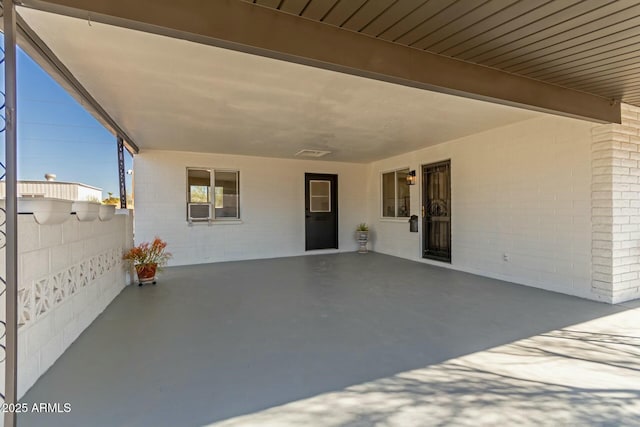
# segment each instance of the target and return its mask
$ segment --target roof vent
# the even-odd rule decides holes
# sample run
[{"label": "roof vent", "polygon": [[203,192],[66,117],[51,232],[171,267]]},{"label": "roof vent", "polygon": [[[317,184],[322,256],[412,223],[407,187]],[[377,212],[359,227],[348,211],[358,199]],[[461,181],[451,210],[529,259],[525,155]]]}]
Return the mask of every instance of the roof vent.
[{"label": "roof vent", "polygon": [[307,149],[303,149],[295,154],[295,156],[300,157],[308,157],[319,158],[331,153],[331,151],[317,150]]},{"label": "roof vent", "polygon": [[55,175],[57,174],[50,173],[46,173],[44,176],[47,182],[48,181],[55,181],[57,176]]}]

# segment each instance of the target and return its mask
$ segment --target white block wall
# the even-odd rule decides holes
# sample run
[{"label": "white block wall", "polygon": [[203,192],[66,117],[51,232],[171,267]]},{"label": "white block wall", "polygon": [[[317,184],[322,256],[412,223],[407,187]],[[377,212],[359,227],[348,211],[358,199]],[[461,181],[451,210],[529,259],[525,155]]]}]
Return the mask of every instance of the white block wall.
[{"label": "white block wall", "polygon": [[[355,251],[357,247],[354,235],[356,225],[366,220],[366,208],[367,166],[362,164],[268,158],[201,153],[150,150],[142,152],[135,157],[136,230],[136,242],[147,241],[157,235],[166,240],[174,257],[170,265],[192,264],[236,260],[305,255],[305,172],[338,174],[339,218],[339,251]],[[186,219],[186,167],[198,167],[240,170],[240,222],[189,225]]]},{"label": "white block wall", "polygon": [[593,228],[593,290],[602,300],[615,303],[640,297],[640,108],[622,104],[622,123],[598,126],[593,129],[593,182],[592,186]]},{"label": "white block wall", "polygon": [[[356,250],[353,234],[355,225],[365,220],[371,224],[371,249],[379,252],[581,297],[614,303],[640,297],[640,108],[623,105],[623,125],[598,125],[585,121],[547,115],[372,163],[368,165],[181,152],[145,151],[136,157],[137,241],[149,240],[157,234],[168,240],[175,255],[173,265],[298,255],[304,254],[304,172],[335,173],[339,175],[340,251]],[[422,259],[421,233],[409,233],[407,220],[381,219],[380,174],[385,171],[407,167],[420,173],[421,165],[451,159],[452,175],[452,264]],[[240,223],[189,226],[185,218],[186,167],[203,167],[240,170],[242,219]],[[420,216],[421,182],[411,188],[412,213]]]},{"label": "white block wall", "polygon": [[[599,298],[591,290],[591,130],[594,125],[588,122],[560,117],[544,116],[376,162],[369,166],[368,220],[372,225],[373,247],[375,251],[541,288],[593,299]],[[382,171],[405,167],[409,167],[420,175],[420,165],[451,159],[452,183],[452,264],[424,260],[421,256],[421,233],[410,233],[407,220],[389,221],[381,218],[380,175]],[[411,188],[411,211],[420,216],[421,182]],[[504,262],[504,254],[510,259]]]},{"label": "white block wall", "polygon": [[[125,211],[108,221],[79,222],[73,214],[65,223],[58,225],[38,225],[31,214],[20,214],[18,220],[18,274],[18,313],[19,323],[18,348],[18,396],[22,396],[121,291],[127,282],[127,274],[121,258],[123,251],[132,246],[132,217]],[[4,319],[4,303],[1,310]],[[4,369],[0,374],[4,377]]]}]

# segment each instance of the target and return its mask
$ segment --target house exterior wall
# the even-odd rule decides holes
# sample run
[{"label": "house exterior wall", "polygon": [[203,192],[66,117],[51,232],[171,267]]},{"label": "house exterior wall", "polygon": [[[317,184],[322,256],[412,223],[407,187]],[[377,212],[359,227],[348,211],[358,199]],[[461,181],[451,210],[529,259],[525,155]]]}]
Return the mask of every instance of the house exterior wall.
[{"label": "house exterior wall", "polygon": [[[496,129],[373,163],[369,171],[368,219],[372,226],[372,248],[376,251],[418,261],[435,264],[499,279],[598,300],[591,288],[591,130],[594,125],[584,121],[551,116],[545,116]],[[380,174],[384,171],[405,167],[418,171],[418,183],[411,187],[411,213],[420,216],[421,198],[420,165],[451,159],[452,201],[452,264],[425,260],[421,256],[421,223],[419,233],[411,233],[406,219],[396,221],[381,219]]]},{"label": "house exterior wall", "polygon": [[[64,224],[50,225],[39,225],[31,214],[18,216],[18,324],[18,396],[22,396],[92,322],[118,294],[128,282],[128,273],[122,260],[122,252],[131,247],[133,240],[133,218],[128,211],[123,211],[108,221],[79,222],[73,214]],[[4,302],[0,307],[3,317],[5,308]],[[4,371],[0,371],[0,381],[4,376]],[[2,200],[0,207],[5,206]]]},{"label": "house exterior wall", "polygon": [[[339,251],[355,251],[357,247],[354,235],[356,224],[366,221],[366,189],[367,165],[320,161],[282,159],[202,153],[148,150],[139,153],[134,159],[136,194],[136,242],[147,241],[157,235],[166,240],[174,257],[169,265],[181,265],[236,260],[291,256],[322,252],[318,251],[305,252],[305,172],[338,174]],[[186,170],[189,166],[240,171],[240,221],[189,224],[186,218]]]},{"label": "house exterior wall", "polygon": [[[173,265],[299,255],[304,254],[304,172],[335,173],[339,175],[340,251],[353,251],[357,249],[353,231],[358,222],[367,221],[371,227],[369,248],[374,251],[517,283],[606,302],[616,303],[640,297],[640,108],[622,105],[623,124],[600,124],[549,115],[510,125],[368,164],[276,159],[229,155],[160,151],[145,151],[135,158],[137,200],[136,225],[137,241],[149,240],[157,234],[167,239],[175,256]],[[422,259],[422,221],[417,234],[409,232],[408,219],[381,219],[381,173],[406,168],[417,171],[419,181],[411,189],[411,213],[421,216],[421,165],[451,160],[452,184],[452,263]],[[240,170],[242,220],[225,223],[189,225],[186,219],[186,167],[201,167]]]}]

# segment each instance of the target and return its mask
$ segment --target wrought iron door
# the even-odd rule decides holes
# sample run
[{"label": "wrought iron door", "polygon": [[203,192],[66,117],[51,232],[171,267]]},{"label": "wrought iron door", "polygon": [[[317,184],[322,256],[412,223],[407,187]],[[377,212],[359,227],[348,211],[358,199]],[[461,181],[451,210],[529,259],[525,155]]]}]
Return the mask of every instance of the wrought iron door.
[{"label": "wrought iron door", "polygon": [[440,261],[451,262],[451,193],[450,160],[423,166],[423,199],[422,213],[423,219],[423,257]]}]

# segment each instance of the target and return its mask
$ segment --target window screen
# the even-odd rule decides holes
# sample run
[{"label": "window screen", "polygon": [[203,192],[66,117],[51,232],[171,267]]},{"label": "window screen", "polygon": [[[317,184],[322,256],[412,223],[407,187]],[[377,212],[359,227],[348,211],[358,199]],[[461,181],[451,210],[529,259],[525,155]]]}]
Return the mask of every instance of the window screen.
[{"label": "window screen", "polygon": [[239,188],[238,171],[215,171],[214,204],[216,218],[239,218]]},{"label": "window screen", "polygon": [[[202,208],[194,205],[199,204],[209,205],[202,207],[212,209],[211,219],[232,219],[240,217],[239,204],[239,171],[230,171],[210,169],[187,168],[187,203],[191,206],[187,211]],[[193,215],[190,219],[188,214],[188,219],[193,220]]]},{"label": "window screen", "polygon": [[211,173],[209,170],[199,169],[188,169],[188,191],[189,195],[188,199],[190,203],[210,203],[210,198]]},{"label": "window screen", "polygon": [[382,216],[389,218],[404,218],[410,216],[410,187],[406,180],[410,168],[406,168],[384,173],[382,175]]}]

